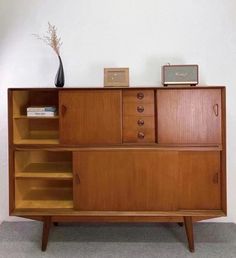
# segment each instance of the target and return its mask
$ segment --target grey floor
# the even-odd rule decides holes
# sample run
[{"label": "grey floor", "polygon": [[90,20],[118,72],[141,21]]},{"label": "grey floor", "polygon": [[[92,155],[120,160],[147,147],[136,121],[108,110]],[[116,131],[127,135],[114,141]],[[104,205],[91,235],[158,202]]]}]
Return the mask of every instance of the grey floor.
[{"label": "grey floor", "polygon": [[58,257],[101,258],[119,258],[138,258],[159,257],[164,258],[168,257],[172,258],[179,257],[208,258],[213,257],[236,258],[236,225],[229,223],[197,223],[194,225],[195,241],[195,253],[192,254],[188,252],[184,229],[175,224],[90,224],[61,224],[57,227],[52,227],[47,251],[44,254],[40,249],[42,224],[38,222],[5,222],[0,225],[0,257],[5,258],[9,257],[20,258],[51,257]]}]

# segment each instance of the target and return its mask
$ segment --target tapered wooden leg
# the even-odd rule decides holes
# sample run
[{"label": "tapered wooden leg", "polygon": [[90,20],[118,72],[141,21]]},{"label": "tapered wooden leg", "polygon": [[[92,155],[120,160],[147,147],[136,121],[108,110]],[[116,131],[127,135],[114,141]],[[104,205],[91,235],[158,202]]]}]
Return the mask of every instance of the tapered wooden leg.
[{"label": "tapered wooden leg", "polygon": [[42,251],[46,251],[48,241],[49,233],[51,225],[51,217],[49,216],[45,217],[44,218],[43,228],[42,241]]},{"label": "tapered wooden leg", "polygon": [[184,217],[184,223],[187,237],[188,241],[189,248],[190,252],[194,252],[194,244],[193,229],[192,217],[186,216],[188,217]]}]

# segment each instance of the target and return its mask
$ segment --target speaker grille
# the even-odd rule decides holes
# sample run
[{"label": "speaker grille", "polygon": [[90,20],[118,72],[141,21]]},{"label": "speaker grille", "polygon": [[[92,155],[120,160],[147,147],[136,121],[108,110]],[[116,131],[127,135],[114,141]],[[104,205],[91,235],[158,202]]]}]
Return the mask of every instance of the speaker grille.
[{"label": "speaker grille", "polygon": [[171,66],[163,66],[163,83],[164,85],[171,84],[198,84],[198,66],[196,65],[185,65],[173,66],[169,65]]}]

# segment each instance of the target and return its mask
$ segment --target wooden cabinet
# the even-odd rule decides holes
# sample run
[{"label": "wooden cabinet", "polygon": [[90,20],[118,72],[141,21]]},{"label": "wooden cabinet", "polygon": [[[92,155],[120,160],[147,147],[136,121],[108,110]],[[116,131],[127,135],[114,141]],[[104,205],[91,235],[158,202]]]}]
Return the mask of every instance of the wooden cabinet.
[{"label": "wooden cabinet", "polygon": [[222,127],[221,120],[222,116],[221,99],[221,89],[212,89],[170,89],[157,91],[157,98],[158,130],[158,143],[163,144],[213,144],[217,145],[222,143]]},{"label": "wooden cabinet", "polygon": [[75,152],[73,157],[74,185],[74,208],[78,210],[89,211],[94,210],[99,211],[103,210],[110,211],[158,211],[196,210],[221,209],[221,181],[220,152],[206,151],[151,151],[147,152],[138,150],[140,151],[107,151]]},{"label": "wooden cabinet", "polygon": [[9,100],[10,103],[9,110],[11,113],[9,121],[13,125],[8,129],[12,130],[11,140],[16,144],[58,144],[59,126],[59,116],[50,117],[46,118],[44,117],[40,117],[36,119],[32,117],[27,117],[26,110],[28,106],[54,106],[58,109],[58,91],[54,92],[50,90],[46,89],[28,90],[24,89],[13,91]]},{"label": "wooden cabinet", "polygon": [[170,211],[177,210],[177,189],[176,187],[178,178],[178,174],[176,170],[178,160],[178,156],[177,152],[167,151],[151,151],[147,152],[143,151],[106,151],[78,152],[74,153],[74,208],[78,210],[112,211]]},{"label": "wooden cabinet", "polygon": [[121,94],[121,90],[79,90],[81,91],[72,90],[70,91],[62,91],[59,93],[60,115],[60,144],[69,144],[73,145],[78,144],[117,144],[122,142],[122,133],[121,116],[122,109]]},{"label": "wooden cabinet", "polygon": [[221,179],[222,175],[221,166],[221,155],[219,151],[202,151],[196,152],[190,151],[188,152],[184,151],[179,154],[179,193],[179,209],[192,210],[207,210],[209,209],[214,210],[221,209]]},{"label": "wooden cabinet", "polygon": [[56,209],[71,208],[73,207],[72,182],[72,153],[67,151],[62,151],[26,150],[18,150],[14,152],[14,160],[15,158],[14,166],[15,170],[14,181],[15,201],[14,205],[16,209],[28,209],[28,211],[38,209]]},{"label": "wooden cabinet", "polygon": [[142,89],[138,90],[123,90],[123,143],[137,143],[141,144],[150,143],[155,143],[155,113],[154,94],[154,90]]},{"label": "wooden cabinet", "polygon": [[[9,202],[11,215],[44,221],[42,250],[46,249],[49,230],[51,222],[69,221],[92,222],[184,222],[188,236],[190,250],[193,251],[192,221],[197,221],[208,218],[224,216],[226,212],[226,159],[225,114],[225,87],[173,87],[169,88],[157,87],[138,88],[74,88],[60,89],[18,88],[9,90]],[[52,117],[27,117],[26,108],[30,106],[53,106],[57,107],[58,113]]]}]

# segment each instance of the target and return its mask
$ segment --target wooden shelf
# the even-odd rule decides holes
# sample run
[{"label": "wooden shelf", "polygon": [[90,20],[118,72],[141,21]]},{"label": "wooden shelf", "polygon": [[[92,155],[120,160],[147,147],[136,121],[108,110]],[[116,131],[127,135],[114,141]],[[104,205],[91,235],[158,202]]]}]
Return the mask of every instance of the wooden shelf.
[{"label": "wooden shelf", "polygon": [[72,209],[73,207],[73,201],[63,201],[59,200],[55,201],[39,200],[38,201],[32,200],[24,200],[16,203],[16,209]]},{"label": "wooden shelf", "polygon": [[28,138],[21,138],[15,139],[14,143],[17,144],[59,144],[58,133],[58,131],[43,130],[41,131],[31,130],[33,131],[30,131],[27,137]]},{"label": "wooden shelf", "polygon": [[49,173],[62,172],[68,173],[72,172],[72,164],[69,162],[46,162],[44,163],[31,163],[26,166],[22,172],[51,172]]},{"label": "wooden shelf", "polygon": [[19,172],[21,173],[16,173],[16,178],[27,178],[44,179],[62,180],[72,180],[73,178],[72,173],[37,173],[39,172],[35,173],[36,172],[31,173],[27,172],[28,173]]},{"label": "wooden shelf", "polygon": [[104,220],[103,216],[114,218],[121,217],[119,218],[126,217],[126,218],[133,217],[143,217],[147,219],[149,217],[155,221],[159,217],[163,217],[165,222],[167,221],[171,221],[169,217],[168,220],[165,219],[170,216],[172,217],[176,217],[191,216],[200,218],[205,217],[208,219],[214,217],[221,217],[227,215],[221,210],[195,210],[187,211],[189,210],[171,211],[115,211],[80,211],[68,208],[64,209],[57,210],[53,209],[49,210],[38,210],[26,211],[14,210],[12,215],[21,216],[25,216],[29,215],[36,216],[42,215],[47,216],[47,215],[56,216],[61,216],[62,221],[64,215],[68,217],[64,219],[75,216],[80,217],[91,217],[89,218],[96,217],[97,219],[100,217]]},{"label": "wooden shelf", "polygon": [[23,170],[16,173],[15,177],[18,178],[34,178],[44,179],[65,180],[72,180],[73,177],[72,172],[72,164],[69,162],[46,162],[44,163],[31,163],[26,166]]},{"label": "wooden shelf", "polygon": [[59,119],[59,118],[58,114],[57,116],[52,116],[46,117],[48,116],[42,116],[32,117],[24,115],[14,115],[13,118],[16,119]]},{"label": "wooden shelf", "polygon": [[27,172],[28,173],[21,172],[20,173],[16,173],[16,178],[27,178],[44,179],[62,180],[72,180],[73,178],[72,173],[40,173],[36,172],[31,173]]},{"label": "wooden shelf", "polygon": [[22,197],[21,199],[16,200],[16,208],[19,209],[48,209],[53,208],[51,209],[58,208],[73,208],[72,192],[72,188],[66,187],[33,187],[26,191],[25,193]]},{"label": "wooden shelf", "polygon": [[20,140],[15,140],[14,144],[31,144],[29,145],[34,144],[59,144],[59,139],[18,139]]},{"label": "wooden shelf", "polygon": [[59,142],[59,119],[44,118],[42,119],[36,118],[30,119],[32,118],[27,118],[27,116],[19,116],[19,118],[21,117],[24,119],[14,119],[13,122],[13,132],[14,132],[13,136],[14,144],[58,144]]}]

